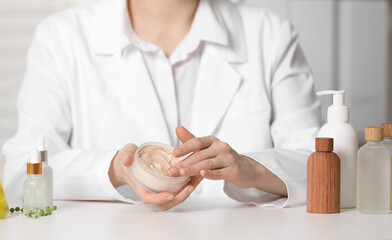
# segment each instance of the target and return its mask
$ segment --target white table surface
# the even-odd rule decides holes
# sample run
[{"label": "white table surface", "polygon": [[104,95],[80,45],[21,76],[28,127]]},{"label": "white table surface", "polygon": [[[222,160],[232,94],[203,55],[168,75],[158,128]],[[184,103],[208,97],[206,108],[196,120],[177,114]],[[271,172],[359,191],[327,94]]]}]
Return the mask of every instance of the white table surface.
[{"label": "white table surface", "polygon": [[[24,239],[28,240],[63,239],[73,240],[80,239],[196,239],[299,239],[392,239],[392,214],[384,215],[369,215],[359,214],[355,209],[349,210],[343,210],[340,214],[324,215],[307,213],[305,206],[285,209],[265,208],[241,204],[228,199],[217,199],[193,198],[167,212],[162,212],[150,205],[133,205],[117,202],[69,201],[55,201],[59,209],[50,216],[42,217],[38,219],[30,219],[21,214],[10,214],[4,219],[0,220],[0,239]],[[10,207],[17,206],[10,203]]]}]

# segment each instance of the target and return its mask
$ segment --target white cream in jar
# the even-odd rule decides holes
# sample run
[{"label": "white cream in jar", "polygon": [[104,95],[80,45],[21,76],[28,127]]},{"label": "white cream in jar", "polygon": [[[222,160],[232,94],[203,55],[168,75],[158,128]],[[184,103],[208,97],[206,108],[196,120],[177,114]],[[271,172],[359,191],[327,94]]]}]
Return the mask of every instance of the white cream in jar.
[{"label": "white cream in jar", "polygon": [[190,177],[173,177],[167,176],[167,170],[172,166],[182,160],[182,159],[174,157],[171,152],[173,147],[165,144],[154,142],[141,144],[135,154],[132,164],[129,169],[132,178],[140,185],[147,190],[155,193],[164,192],[170,192],[176,195],[188,182]]},{"label": "white cream in jar", "polygon": [[139,150],[138,155],[139,159],[148,167],[152,170],[158,173],[165,175],[167,175],[167,172],[170,167],[181,161],[181,159],[179,158],[175,158],[169,149],[166,148],[162,146],[156,145],[146,145],[148,146],[144,146]]}]

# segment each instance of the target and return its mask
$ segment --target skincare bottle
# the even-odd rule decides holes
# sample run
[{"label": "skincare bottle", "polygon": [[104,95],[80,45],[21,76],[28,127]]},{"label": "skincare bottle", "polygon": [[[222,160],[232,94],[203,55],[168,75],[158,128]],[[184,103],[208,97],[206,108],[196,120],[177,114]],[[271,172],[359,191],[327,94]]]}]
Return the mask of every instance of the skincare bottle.
[{"label": "skincare bottle", "polygon": [[45,147],[45,138],[43,137],[38,137],[37,142],[37,148],[39,152],[41,158],[42,164],[42,177],[45,183],[45,207],[48,206],[52,207],[53,203],[53,172],[52,168],[48,165],[48,152]]},{"label": "skincare bottle", "polygon": [[308,159],[307,168],[307,212],[314,213],[320,213],[324,214],[333,213],[340,213],[340,160],[337,154],[333,153],[333,138],[316,138],[316,152],[312,153]]},{"label": "skincare bottle", "polygon": [[327,123],[319,130],[318,137],[329,137],[334,139],[334,152],[339,156],[341,163],[341,179],[340,198],[341,196],[340,204],[341,208],[352,208],[356,206],[356,197],[357,165],[358,137],[353,127],[349,123],[349,109],[344,102],[345,90],[337,91],[331,91],[329,90],[316,93],[320,96],[322,95],[333,94],[333,105],[329,106],[328,111]]},{"label": "skincare bottle", "polygon": [[[8,214],[8,210],[9,210],[5,195],[3,189],[3,178],[1,175],[0,180],[0,219],[3,219]],[[4,163],[4,159],[3,155],[0,154],[0,170],[1,172],[3,171]],[[1,174],[3,173],[0,173]]]},{"label": "skincare bottle", "polygon": [[[383,134],[384,138],[383,139],[382,146],[383,146],[389,150],[391,161],[391,171],[390,171],[392,174],[392,124],[381,124],[381,128],[383,128]],[[391,201],[390,205],[390,209],[392,209],[392,176],[391,174],[390,181],[391,186],[390,197]]]},{"label": "skincare bottle", "polygon": [[390,207],[390,164],[391,164],[389,151],[384,147],[380,145],[383,138],[383,129],[376,127],[366,127],[365,132],[365,140],[368,141],[358,152],[358,171],[357,194],[357,207],[359,212],[370,214],[385,214],[389,213]]},{"label": "skincare bottle", "polygon": [[24,183],[23,196],[23,202],[24,212],[26,213],[37,208],[40,209],[44,209],[45,205],[45,183],[42,177],[42,165],[40,157],[38,150],[33,149],[31,153],[31,158],[27,165],[27,176]]}]

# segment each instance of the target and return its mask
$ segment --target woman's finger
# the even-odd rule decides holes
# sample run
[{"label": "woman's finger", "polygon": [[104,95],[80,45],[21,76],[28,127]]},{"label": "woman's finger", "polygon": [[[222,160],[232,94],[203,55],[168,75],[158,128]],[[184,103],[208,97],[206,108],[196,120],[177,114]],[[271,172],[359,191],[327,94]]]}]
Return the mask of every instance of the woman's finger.
[{"label": "woman's finger", "polygon": [[225,158],[219,157],[214,157],[216,158],[211,158],[203,160],[195,164],[188,166],[181,167],[179,171],[182,176],[192,176],[201,175],[200,172],[202,170],[212,170],[224,168],[229,166],[229,162],[224,159]]},{"label": "woman's finger", "polygon": [[176,195],[175,199],[169,202],[163,204],[157,205],[158,208],[164,211],[166,211],[181,203],[185,201],[198,185],[203,179],[203,177],[199,176],[194,176],[196,177],[192,177],[190,181],[187,186],[186,186]]},{"label": "woman's finger", "polygon": [[175,198],[174,194],[167,192],[156,193],[152,193],[138,186],[138,194],[142,201],[146,204],[160,205],[171,201],[175,199]]},{"label": "woman's finger", "polygon": [[186,128],[182,126],[178,126],[176,129],[176,133],[181,142],[184,143],[191,139],[195,137],[193,134],[189,132]]},{"label": "woman's finger", "polygon": [[201,176],[207,179],[214,180],[219,180],[226,179],[231,173],[230,168],[220,168],[222,169],[208,170],[201,170],[200,172]]},{"label": "woman's finger", "polygon": [[213,142],[214,138],[215,137],[209,136],[207,137],[193,138],[189,140],[181,145],[175,148],[172,152],[175,157],[180,157],[193,152],[202,150],[209,147]]},{"label": "woman's finger", "polygon": [[[191,166],[197,163],[210,158],[216,157],[218,153],[212,149],[208,148],[203,150],[195,152],[190,155],[185,159],[178,163],[174,165],[169,169],[168,170],[168,175],[171,176],[178,176],[180,173],[180,169],[189,166]],[[198,172],[197,174],[188,175],[186,176],[199,175],[199,173]]]}]

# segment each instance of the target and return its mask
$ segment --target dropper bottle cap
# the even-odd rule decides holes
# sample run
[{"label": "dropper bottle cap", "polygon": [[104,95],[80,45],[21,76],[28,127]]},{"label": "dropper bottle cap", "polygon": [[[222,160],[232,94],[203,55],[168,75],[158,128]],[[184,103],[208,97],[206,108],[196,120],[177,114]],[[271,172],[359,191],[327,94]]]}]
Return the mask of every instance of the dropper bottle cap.
[{"label": "dropper bottle cap", "polygon": [[335,90],[325,90],[327,91],[323,91],[317,92],[318,97],[319,96],[326,95],[333,95],[333,105],[329,106],[328,109],[328,122],[332,121],[335,122],[349,122],[349,108],[345,105],[345,90],[333,91]]},{"label": "dropper bottle cap", "polygon": [[45,143],[45,138],[42,136],[41,136],[37,138],[37,148],[41,157],[41,161],[44,163],[47,163],[48,161],[48,151],[46,150]]},{"label": "dropper bottle cap", "polygon": [[33,149],[31,152],[31,157],[27,164],[27,174],[31,174],[35,175],[38,174],[42,174],[42,164],[40,155],[37,149]]},{"label": "dropper bottle cap", "polygon": [[378,142],[383,140],[383,129],[379,127],[366,127],[365,130],[365,140],[368,141],[376,141]]}]

